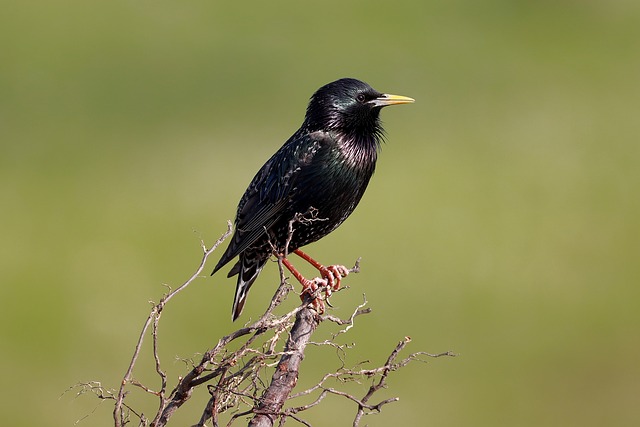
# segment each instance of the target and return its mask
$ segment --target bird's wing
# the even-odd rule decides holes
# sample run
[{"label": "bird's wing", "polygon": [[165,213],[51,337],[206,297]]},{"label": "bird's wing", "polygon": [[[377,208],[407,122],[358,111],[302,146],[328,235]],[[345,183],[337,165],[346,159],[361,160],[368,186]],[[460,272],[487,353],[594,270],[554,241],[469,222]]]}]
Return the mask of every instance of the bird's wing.
[{"label": "bird's wing", "polygon": [[221,267],[257,241],[273,224],[277,222],[290,205],[292,192],[295,191],[298,179],[305,166],[309,164],[325,140],[324,135],[313,134],[295,135],[272,156],[258,172],[247,189],[240,202],[236,218],[236,230],[232,242],[216,267],[216,271]]}]

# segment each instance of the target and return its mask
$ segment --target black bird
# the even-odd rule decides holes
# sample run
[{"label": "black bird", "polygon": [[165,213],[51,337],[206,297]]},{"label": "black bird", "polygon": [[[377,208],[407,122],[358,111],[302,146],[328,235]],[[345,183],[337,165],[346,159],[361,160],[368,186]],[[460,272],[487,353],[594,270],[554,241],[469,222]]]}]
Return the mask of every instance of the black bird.
[{"label": "black bird", "polygon": [[[321,239],[339,226],[353,211],[362,197],[374,171],[378,152],[383,136],[383,130],[379,118],[380,109],[385,106],[415,102],[411,98],[380,93],[364,82],[350,78],[344,78],[320,87],[310,99],[303,124],[263,166],[254,177],[240,201],[235,220],[235,233],[227,249],[213,271],[212,275],[238,255],[239,259],[227,276],[239,274],[231,318],[235,320],[241,313],[249,290],[272,253],[284,257],[283,262],[308,291],[313,282],[303,278],[285,258],[288,253],[295,252],[318,268],[332,288],[349,272],[342,266],[324,267],[302,252],[298,248]],[[291,223],[294,233],[289,233]]]}]

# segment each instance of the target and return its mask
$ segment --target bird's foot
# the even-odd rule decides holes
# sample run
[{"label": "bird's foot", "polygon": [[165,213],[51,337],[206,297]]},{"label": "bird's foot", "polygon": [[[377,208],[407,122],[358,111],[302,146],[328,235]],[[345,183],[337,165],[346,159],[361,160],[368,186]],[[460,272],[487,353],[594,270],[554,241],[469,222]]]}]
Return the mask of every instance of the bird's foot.
[{"label": "bird's foot", "polygon": [[[341,279],[347,276],[351,272],[348,268],[342,265],[335,265],[325,266],[319,263],[301,251],[297,250],[294,252],[312,264],[320,272],[320,276],[310,280],[306,278],[289,262],[287,258],[282,258],[282,261],[285,266],[302,285],[303,290],[300,296],[302,301],[310,301],[313,306],[321,315],[325,310],[324,301],[330,308],[332,306],[329,300],[332,293],[340,288]],[[325,293],[323,299],[318,294],[319,290]]]},{"label": "bird's foot", "polygon": [[[320,278],[308,279],[304,278],[300,282],[303,287],[300,297],[301,301],[310,303],[315,310],[320,314],[325,313],[325,306],[323,298],[320,296],[318,291],[322,289],[327,289],[327,280]],[[328,305],[331,306],[328,300],[325,296]]]},{"label": "bird's foot", "polygon": [[[348,268],[342,265],[332,265],[328,266],[320,266],[319,270],[322,277],[317,277],[311,280],[304,279],[305,283],[303,283],[303,293],[301,294],[301,298],[304,302],[306,294],[313,298],[314,308],[318,309],[321,315],[324,311],[324,301],[329,307],[333,307],[330,302],[330,298],[333,292],[338,290],[340,287],[341,279],[347,276],[350,272]],[[325,293],[323,299],[317,294],[319,290]]]},{"label": "bird's foot", "polygon": [[330,307],[329,298],[333,291],[337,291],[340,287],[341,279],[347,276],[350,272],[348,268],[342,265],[331,265],[329,266],[320,266],[319,271],[322,277],[326,282],[325,292],[326,300]]}]

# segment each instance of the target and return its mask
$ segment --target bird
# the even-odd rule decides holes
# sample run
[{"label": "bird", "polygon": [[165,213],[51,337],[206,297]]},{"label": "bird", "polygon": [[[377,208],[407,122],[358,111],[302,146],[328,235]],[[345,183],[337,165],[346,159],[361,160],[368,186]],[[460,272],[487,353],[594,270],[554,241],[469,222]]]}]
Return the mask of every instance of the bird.
[{"label": "bird", "polygon": [[374,172],[379,151],[385,136],[379,116],[382,107],[415,102],[412,98],[378,92],[365,82],[352,78],[341,78],[319,88],[310,98],[302,125],[258,171],[239,202],[235,219],[234,233],[226,250],[213,270],[212,275],[238,256],[227,277],[238,275],[232,311],[232,321],[236,320],[242,312],[249,290],[271,256],[276,254],[303,286],[303,292],[313,290],[315,282],[304,278],[287,259],[288,254],[295,253],[316,267],[328,284],[326,292],[336,288],[349,271],[343,266],[324,266],[299,249],[324,237],[343,223],[359,203]]}]

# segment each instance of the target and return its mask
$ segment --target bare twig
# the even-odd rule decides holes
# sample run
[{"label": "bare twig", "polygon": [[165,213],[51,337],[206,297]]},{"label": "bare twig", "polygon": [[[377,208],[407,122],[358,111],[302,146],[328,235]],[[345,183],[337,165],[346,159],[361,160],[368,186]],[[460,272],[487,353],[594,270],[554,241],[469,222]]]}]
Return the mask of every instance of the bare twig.
[{"label": "bare twig", "polygon": [[[131,415],[137,418],[139,426],[165,427],[174,413],[187,402],[198,387],[205,384],[210,396],[195,425],[204,427],[210,419],[214,426],[224,425],[219,414],[228,413],[228,427],[243,417],[250,416],[249,425],[255,427],[284,425],[288,418],[306,426],[311,426],[299,414],[320,404],[330,394],[343,397],[358,406],[353,425],[358,426],[363,416],[373,412],[379,412],[384,405],[399,400],[394,397],[374,403],[373,398],[380,389],[385,388],[389,374],[414,361],[424,361],[421,357],[453,356],[450,352],[431,354],[423,352],[412,353],[400,361],[399,356],[411,339],[406,338],[397,345],[382,366],[363,370],[360,363],[354,368],[345,368],[346,354],[353,344],[340,344],[337,339],[351,330],[360,315],[372,313],[363,294],[363,302],[355,308],[349,318],[343,319],[331,314],[319,315],[314,308],[313,299],[324,291],[324,286],[319,286],[315,297],[303,292],[304,302],[281,316],[274,314],[275,310],[286,298],[293,288],[288,284],[281,256],[277,258],[281,282],[263,315],[258,319],[219,339],[213,347],[201,354],[199,360],[181,358],[190,369],[178,379],[172,390],[168,388],[169,379],[159,357],[160,337],[160,318],[165,305],[179,292],[183,290],[200,275],[209,256],[231,233],[232,227],[229,222],[228,229],[209,250],[201,240],[204,255],[195,273],[177,289],[168,291],[157,304],[153,304],[136,344],[130,363],[117,391],[104,389],[100,383],[94,382],[77,385],[78,395],[91,392],[103,401],[112,399],[115,403],[113,414],[116,427],[123,427],[131,422]],[[315,385],[292,395],[308,344],[335,348],[341,366],[337,371],[325,374]],[[149,387],[134,378],[133,372],[148,330],[151,329],[154,370],[160,378],[159,389]],[[150,419],[125,401],[130,390],[140,390],[159,399],[157,413]],[[367,379],[373,382],[363,397],[354,396],[328,383],[360,382]],[[311,337],[323,319],[340,328],[323,341],[311,342]],[[311,403],[285,408],[295,400],[305,396],[315,398]],[[296,218],[299,222],[320,220],[311,212]],[[358,259],[350,272],[360,272]],[[295,231],[291,222],[289,232]],[[269,375],[271,379],[267,384],[265,380]],[[286,337],[286,344],[280,349]]]},{"label": "bare twig", "polygon": [[[116,427],[123,427],[126,423],[126,416],[123,411],[123,403],[125,396],[125,387],[131,380],[134,367],[140,353],[145,336],[150,325],[153,321],[154,327],[154,356],[156,360],[156,365],[159,370],[159,359],[157,353],[157,326],[162,310],[167,302],[184,289],[200,275],[210,254],[212,254],[217,248],[232,232],[232,224],[228,220],[228,227],[226,231],[215,243],[210,249],[206,248],[202,240],[201,244],[204,254],[199,266],[194,274],[185,282],[181,286],[165,295],[158,304],[154,305],[143,327],[136,346],[130,363],[121,383],[113,413],[115,424]],[[161,396],[161,406],[163,401],[163,396]],[[165,376],[162,372],[160,376]]]},{"label": "bare twig", "polygon": [[289,253],[289,247],[290,243],[295,231],[294,224],[298,223],[307,224],[317,221],[327,221],[329,218],[318,218],[318,211],[315,207],[310,207],[308,211],[304,213],[296,213],[293,218],[289,221],[288,226],[288,236],[285,242],[284,255],[286,258]]},{"label": "bare twig", "polygon": [[[413,361],[423,361],[418,356],[428,356],[434,358],[445,356],[455,356],[455,354],[449,351],[437,354],[431,354],[423,352],[419,352],[413,353],[404,359],[398,362],[395,361],[399,354],[411,340],[408,336],[393,349],[393,350],[384,365],[376,368],[356,370],[342,368],[337,372],[326,374],[317,384],[306,390],[302,391],[290,396],[290,400],[303,396],[309,395],[319,390],[321,391],[315,401],[307,405],[291,408],[285,411],[284,415],[289,416],[308,409],[317,405],[322,401],[327,394],[332,394],[344,397],[349,400],[354,402],[359,406],[353,424],[354,427],[358,426],[361,420],[362,416],[368,414],[364,410],[380,412],[383,405],[400,400],[397,398],[392,398],[383,400],[375,404],[368,403],[375,393],[381,389],[386,387],[386,382],[388,375],[392,372],[404,367]],[[336,379],[342,382],[355,381],[361,378],[370,378],[378,375],[381,377],[378,381],[373,383],[363,398],[359,398],[340,390],[330,387],[326,387],[325,384],[329,379]]]},{"label": "bare twig", "polygon": [[410,337],[405,337],[405,339],[399,343],[389,356],[385,365],[383,368],[381,377],[377,384],[372,384],[367,393],[359,402],[355,402],[358,404],[358,410],[353,425],[355,427],[359,425],[360,420],[364,414],[365,409],[380,411],[380,407],[385,404],[397,400],[397,398],[385,400],[374,406],[368,405],[366,404],[377,391],[385,386],[387,377],[392,368],[392,365],[399,353],[410,341]]}]

